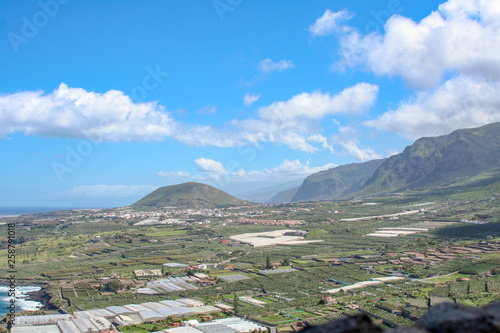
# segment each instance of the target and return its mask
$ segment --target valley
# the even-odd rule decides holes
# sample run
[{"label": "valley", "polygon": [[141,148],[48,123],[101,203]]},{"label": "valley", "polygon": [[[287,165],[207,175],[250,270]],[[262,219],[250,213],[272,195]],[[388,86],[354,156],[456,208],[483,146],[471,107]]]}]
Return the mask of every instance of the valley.
[{"label": "valley", "polygon": [[[216,308],[211,314],[193,314],[188,318],[173,316],[154,321],[156,326],[164,329],[186,319],[222,318],[237,312],[279,332],[290,331],[292,325],[315,325],[357,313],[366,313],[377,323],[385,327],[408,326],[425,313],[429,305],[448,302],[477,306],[500,300],[500,218],[498,207],[500,185],[494,184],[466,190],[444,189],[438,194],[416,191],[346,200],[275,204],[252,204],[212,208],[171,207],[146,211],[125,207],[109,210],[87,210],[25,215],[2,219],[2,229],[15,222],[17,242],[16,251],[18,281],[41,285],[51,298],[46,308],[71,313],[106,307],[181,299],[193,299]],[[193,288],[166,291],[153,283],[178,278]],[[119,328],[124,332],[148,332],[146,321]],[[369,235],[392,230],[399,231],[398,237],[373,237]],[[3,239],[0,260],[1,267],[7,266],[7,247]],[[245,241],[242,235],[250,233],[261,242]],[[273,240],[283,238],[298,239],[297,243]]]}]

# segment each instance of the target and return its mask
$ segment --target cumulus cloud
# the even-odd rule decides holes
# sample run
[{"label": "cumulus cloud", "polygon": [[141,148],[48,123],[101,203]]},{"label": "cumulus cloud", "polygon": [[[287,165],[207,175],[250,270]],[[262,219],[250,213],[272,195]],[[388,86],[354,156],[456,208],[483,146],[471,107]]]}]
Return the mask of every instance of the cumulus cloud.
[{"label": "cumulus cloud", "polygon": [[[0,138],[16,132],[22,132],[27,135],[33,135],[72,138],[88,138],[95,141],[143,141],[172,139],[184,144],[198,146],[235,147],[246,143],[259,144],[267,142],[286,146],[292,149],[313,153],[323,149],[333,152],[333,148],[329,144],[322,133],[321,122],[325,117],[340,113],[347,114],[360,113],[369,109],[376,100],[379,89],[377,85],[361,83],[334,94],[317,91],[300,93],[287,100],[274,102],[258,109],[255,117],[240,120],[234,119],[221,129],[208,125],[190,125],[175,120],[162,106],[155,102],[135,103],[124,93],[114,90],[103,93],[90,92],[79,88],[71,88],[62,83],[52,94],[41,91],[23,92],[0,96]],[[244,101],[249,104],[257,100],[260,95],[246,94]],[[215,111],[212,106],[207,106],[205,111]]]},{"label": "cumulus cloud", "polygon": [[260,62],[260,68],[262,72],[266,73],[276,71],[283,71],[290,68],[294,68],[295,64],[290,60],[281,60],[277,62],[275,62],[271,59],[270,58],[266,58]]},{"label": "cumulus cloud", "polygon": [[344,21],[350,19],[352,16],[345,10],[334,12],[329,9],[327,9],[321,17],[316,20],[316,22],[309,27],[309,32],[314,36],[326,36],[338,31],[348,31],[351,29],[347,26],[343,25],[339,25],[339,21]]},{"label": "cumulus cloud", "polygon": [[107,141],[132,140],[157,140],[167,136],[172,136],[178,126],[163,108],[155,103],[133,103],[130,98],[119,91],[111,90],[103,94],[89,92],[79,88],[70,88],[63,83],[54,92],[46,94],[42,91],[24,92],[0,96],[0,121],[3,125],[0,131],[0,135],[5,135],[15,132],[23,132],[28,135],[57,136],[74,138],[91,137],[97,137]]},{"label": "cumulus cloud", "polygon": [[260,94],[256,95],[248,93],[244,95],[244,97],[243,101],[245,106],[248,107],[252,105],[254,103],[260,99]]},{"label": "cumulus cloud", "polygon": [[[401,77],[407,84],[416,89],[413,96],[407,97],[397,106],[375,119],[367,121],[363,124],[373,128],[395,132],[412,139],[428,135],[442,135],[457,129],[479,126],[500,120],[499,112],[500,102],[494,92],[498,91],[500,82],[500,6],[498,0],[449,0],[418,22],[406,17],[395,15],[391,16],[385,24],[383,33],[373,32],[365,35],[354,29],[347,29],[340,39],[340,61],[333,65],[334,68],[361,67],[377,75]],[[356,154],[356,147],[352,145],[344,148]]]},{"label": "cumulus cloud", "polygon": [[246,141],[255,143],[266,142],[271,142],[285,145],[293,149],[315,154],[319,149],[316,144],[320,143],[323,148],[333,152],[333,148],[320,136],[321,127],[320,126],[321,120],[327,116],[337,114],[356,114],[368,110],[374,103],[378,95],[379,88],[375,85],[363,83],[348,88],[333,96],[328,93],[323,93],[318,91],[311,93],[301,93],[288,100],[276,102],[258,109],[256,118],[241,120],[235,120],[231,123],[241,129],[241,137]]},{"label": "cumulus cloud", "polygon": [[500,88],[500,82],[491,82],[465,76],[460,76],[449,80],[435,90],[419,92],[414,99],[401,103],[397,109],[386,112],[377,119],[366,121],[365,125],[381,130],[393,131],[403,136],[413,139],[423,136],[433,136],[447,134],[458,128],[467,128],[476,127],[493,122],[500,121],[500,96],[498,92]]},{"label": "cumulus cloud", "polygon": [[198,166],[198,171],[204,173],[208,173],[218,175],[223,175],[228,174],[228,172],[224,167],[221,162],[216,161],[212,159],[203,158],[199,158],[195,160],[195,162]]},{"label": "cumulus cloud", "polygon": [[[0,96],[0,137],[17,132],[23,132],[28,135],[53,136],[71,138],[90,138],[96,141],[137,141],[162,140],[168,138],[172,138],[184,143],[195,145],[208,145],[225,147],[237,145],[238,141],[236,135],[215,129],[209,126],[192,126],[175,121],[163,107],[155,102],[134,103],[130,97],[119,91],[113,90],[103,93],[89,92],[80,88],[71,88],[63,83],[55,90],[47,94],[42,91],[24,92]],[[210,134],[210,141],[206,138]]]},{"label": "cumulus cloud", "polygon": [[130,197],[142,195],[145,195],[155,190],[157,187],[153,186],[143,185],[106,185],[102,184],[100,185],[92,185],[76,186],[70,189],[65,191],[65,195],[73,197],[103,198],[107,198],[111,197],[120,198]]},{"label": "cumulus cloud", "polygon": [[379,75],[399,75],[412,86],[428,88],[438,86],[445,74],[458,72],[468,75],[490,76],[500,78],[500,12],[497,0],[450,0],[439,6],[438,10],[433,12],[419,22],[395,14],[386,22],[384,34],[374,33],[364,35],[352,30],[341,39],[341,65],[350,67],[361,65]]},{"label": "cumulus cloud", "polygon": [[360,83],[352,87],[347,88],[338,94],[333,96],[328,93],[322,93],[318,91],[311,93],[303,93],[293,96],[290,100],[286,101],[275,102],[268,106],[261,107],[258,111],[260,118],[271,120],[286,120],[299,117],[311,119],[319,119],[327,115],[339,113],[358,113],[366,110],[372,106],[379,92],[379,86],[366,83]]}]

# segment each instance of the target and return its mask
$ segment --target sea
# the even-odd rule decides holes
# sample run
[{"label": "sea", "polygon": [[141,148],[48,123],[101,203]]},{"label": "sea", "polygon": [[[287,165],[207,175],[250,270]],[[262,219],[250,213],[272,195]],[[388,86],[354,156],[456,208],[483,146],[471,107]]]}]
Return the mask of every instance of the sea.
[{"label": "sea", "polygon": [[[40,290],[42,288],[38,286],[16,286],[15,290],[16,290],[15,304],[16,306],[16,312],[31,310],[35,310],[43,305],[42,303],[26,299],[27,295],[26,294],[27,292],[36,291]],[[8,286],[0,286],[0,317],[10,312],[7,307],[11,304],[11,297],[8,296],[9,288]]]},{"label": "sea", "polygon": [[16,216],[25,214],[44,213],[54,211],[62,210],[81,209],[85,209],[89,207],[81,208],[83,207],[0,207],[0,217],[3,216]]}]

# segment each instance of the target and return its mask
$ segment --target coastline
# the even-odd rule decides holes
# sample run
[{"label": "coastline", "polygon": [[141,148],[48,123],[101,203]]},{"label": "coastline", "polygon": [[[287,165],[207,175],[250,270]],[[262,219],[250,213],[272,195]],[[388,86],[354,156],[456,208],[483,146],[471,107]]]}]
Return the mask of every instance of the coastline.
[{"label": "coastline", "polygon": [[41,304],[41,305],[40,309],[45,310],[49,310],[53,308],[49,302],[51,298],[51,297],[46,291],[43,286],[41,290],[28,292],[26,293],[31,301],[35,301]]},{"label": "coastline", "polygon": [[[38,290],[29,291],[25,291],[22,293],[28,297],[23,298],[27,301],[30,301],[40,303],[40,307],[37,309],[48,310],[52,309],[50,302],[51,296],[47,292],[46,288],[47,284],[31,281],[16,281],[16,292],[19,287],[32,287],[41,288]],[[0,279],[0,287],[9,287],[9,282],[3,279]]]}]

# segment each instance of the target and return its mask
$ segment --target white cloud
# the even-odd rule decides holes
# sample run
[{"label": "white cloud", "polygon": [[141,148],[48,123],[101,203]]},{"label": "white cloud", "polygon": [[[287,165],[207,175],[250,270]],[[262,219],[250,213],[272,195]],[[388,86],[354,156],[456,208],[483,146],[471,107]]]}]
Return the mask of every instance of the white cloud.
[{"label": "white cloud", "polygon": [[465,76],[459,76],[448,81],[437,89],[418,93],[415,99],[404,102],[396,109],[385,113],[376,119],[365,121],[365,125],[382,130],[392,131],[409,138],[414,139],[424,136],[431,136],[447,134],[458,128],[467,128],[476,127],[493,122],[500,121],[500,96],[498,92],[500,88],[500,82],[490,82]]},{"label": "white cloud", "polygon": [[[362,112],[369,109],[376,100],[379,88],[373,84],[361,83],[333,95],[317,91],[310,93],[305,92],[294,96],[288,100],[275,102],[258,109],[255,118],[230,121],[227,128],[217,128],[207,125],[191,125],[177,121],[160,105],[155,102],[135,103],[126,95],[119,91],[113,90],[103,93],[89,92],[79,88],[70,88],[62,83],[53,93],[45,93],[41,91],[18,93],[0,96],[0,137],[17,132],[23,132],[27,135],[34,135],[73,138],[88,138],[97,142],[104,141],[140,141],[173,139],[183,144],[198,146],[234,147],[246,143],[258,144],[268,142],[287,146],[292,149],[313,153],[323,149],[334,151],[323,137],[321,126],[321,121],[327,116],[340,113],[349,114]],[[259,95],[246,94],[245,100],[249,103],[258,99]],[[214,111],[210,105],[204,109]]]},{"label": "white cloud", "polygon": [[338,127],[338,133],[332,136],[329,140],[330,144],[340,147],[343,154],[347,154],[351,156],[355,159],[362,162],[381,158],[382,156],[377,153],[370,147],[362,148],[359,145],[359,139],[358,139],[360,135],[356,129],[352,127],[348,126],[342,126],[338,121],[334,120],[334,122]]},{"label": "white cloud", "polygon": [[88,92],[80,88],[71,88],[63,83],[54,91],[46,94],[42,91],[24,92],[0,96],[0,137],[16,132],[23,132],[28,135],[53,136],[71,138],[89,138],[95,141],[135,141],[162,140],[168,138],[172,138],[184,143],[195,145],[206,145],[226,147],[235,145],[239,143],[237,135],[218,130],[209,126],[192,126],[175,121],[163,107],[155,102],[139,103],[134,103],[130,97],[119,91],[113,90],[103,93]]},{"label": "white cloud", "polygon": [[260,118],[272,120],[285,120],[300,117],[312,119],[319,119],[327,115],[339,113],[358,113],[366,110],[372,106],[379,92],[379,86],[366,83],[360,83],[352,87],[347,88],[338,94],[333,96],[328,93],[322,93],[318,91],[311,93],[303,93],[293,96],[290,100],[286,101],[275,102],[268,106],[262,107],[258,110]]},{"label": "white cloud", "polygon": [[331,147],[320,137],[315,135],[321,131],[320,123],[323,118],[329,115],[344,113],[359,113],[369,109],[375,101],[378,95],[379,88],[375,85],[365,83],[361,83],[348,88],[333,96],[328,93],[322,93],[318,91],[311,93],[301,93],[286,101],[280,101],[258,108],[256,119],[235,120],[231,123],[241,129],[240,137],[246,141],[257,143],[264,142],[271,142],[285,145],[293,149],[311,153],[317,152],[319,148],[313,143],[321,143],[323,148],[332,151]]},{"label": "white cloud", "polygon": [[256,95],[255,95],[248,93],[246,94],[245,95],[243,101],[245,106],[248,107],[252,105],[254,103],[260,99],[260,94]]},{"label": "white cloud", "polygon": [[260,67],[261,71],[265,73],[275,71],[283,71],[290,68],[294,68],[295,64],[290,60],[281,60],[277,62],[275,62],[271,59],[270,58],[266,58],[260,62]]},{"label": "white cloud", "polygon": [[224,167],[221,162],[216,161],[211,159],[203,158],[199,158],[195,160],[195,162],[198,166],[198,171],[205,173],[208,173],[218,175],[223,175],[228,174],[228,172]]},{"label": "white cloud", "polygon": [[308,141],[313,142],[317,142],[322,144],[322,147],[326,149],[332,153],[334,152],[334,148],[329,144],[328,143],[327,138],[320,134],[316,134],[307,138]]},{"label": "white cloud", "polygon": [[337,31],[348,31],[351,29],[348,27],[343,25],[339,25],[339,21],[349,20],[352,16],[345,10],[334,12],[329,9],[327,9],[321,17],[317,19],[315,23],[309,27],[309,32],[314,36],[325,36],[333,33]]},{"label": "white cloud", "polygon": [[79,88],[70,88],[63,83],[53,92],[45,95],[42,91],[30,92],[23,92],[0,96],[0,121],[3,125],[0,131],[0,136],[21,131],[28,135],[57,136],[74,138],[91,137],[101,138],[107,141],[132,140],[158,140],[164,137],[173,135],[177,126],[163,108],[155,103],[133,103],[130,98],[119,91],[111,90],[103,94],[89,92]]},{"label": "white cloud", "polygon": [[[446,134],[459,128],[475,127],[500,120],[500,99],[495,93],[500,89],[500,0],[450,0],[439,5],[438,9],[418,22],[406,17],[394,15],[386,22],[383,33],[374,32],[369,34],[363,34],[352,29],[342,36],[340,50],[341,60],[335,65],[341,68],[361,66],[377,75],[399,76],[411,86],[418,88],[414,96],[403,101],[394,109],[388,111],[374,120],[364,121],[365,125],[381,130],[393,131],[403,136],[413,139],[420,137]],[[356,154],[355,147],[344,147]]]},{"label": "white cloud", "polygon": [[364,66],[378,75],[398,75],[411,85],[429,88],[438,85],[445,74],[459,72],[467,75],[500,77],[500,12],[498,0],[450,0],[439,6],[439,10],[432,13],[419,22],[415,22],[408,18],[397,15],[393,15],[386,23],[384,35],[373,33],[366,35],[353,31],[347,33],[341,41],[341,66]]},{"label": "white cloud", "polygon": [[155,190],[157,187],[153,186],[143,185],[106,185],[102,184],[100,185],[92,185],[76,186],[64,192],[65,195],[73,197],[105,198],[113,197],[116,198],[123,198],[136,196],[145,195]]},{"label": "white cloud", "polygon": [[356,141],[346,141],[341,143],[341,146],[345,151],[347,153],[357,160],[363,162],[364,162],[376,159],[382,158],[382,156],[374,151],[373,149],[369,147],[365,148],[360,148],[357,143]]}]

